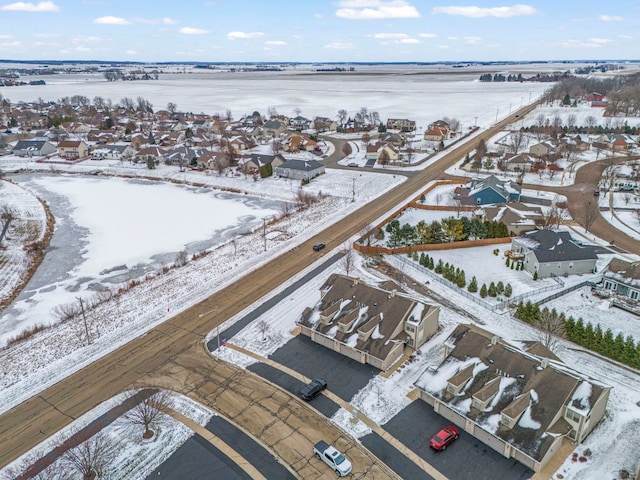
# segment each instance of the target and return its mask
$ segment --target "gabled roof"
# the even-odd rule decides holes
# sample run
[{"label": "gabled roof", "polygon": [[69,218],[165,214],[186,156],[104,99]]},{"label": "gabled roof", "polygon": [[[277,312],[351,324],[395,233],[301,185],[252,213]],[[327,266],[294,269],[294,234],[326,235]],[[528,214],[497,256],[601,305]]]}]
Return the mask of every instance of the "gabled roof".
[{"label": "gabled roof", "polygon": [[322,164],[315,160],[307,160],[291,159],[282,164],[279,168],[295,170],[304,171],[312,171],[323,167]]},{"label": "gabled roof", "polygon": [[560,232],[547,229],[538,229],[524,234],[515,238],[518,242],[533,251],[538,261],[542,263],[547,262],[581,260],[596,260],[598,258],[592,246],[578,246],[573,240],[569,232],[564,231]]},{"label": "gabled roof", "polygon": [[[395,346],[396,342],[403,342],[408,338],[403,328],[394,336],[400,323],[411,317],[425,317],[438,307],[422,303],[405,295],[401,288],[394,283],[395,288],[389,291],[376,286],[365,284],[352,277],[336,274],[332,274],[321,288],[322,298],[313,310],[306,311],[301,321],[324,335],[332,337],[361,351],[365,351],[377,358],[384,359]],[[320,312],[332,316],[331,322],[327,324],[320,323]],[[365,341],[358,338],[358,332],[372,332]],[[339,331],[339,323],[350,325],[347,331]]]},{"label": "gabled roof", "polygon": [[628,262],[618,258],[613,258],[608,265],[603,275],[604,277],[611,278],[620,282],[637,287],[640,286],[640,262]]},{"label": "gabled roof", "polygon": [[502,196],[505,200],[509,199],[510,193],[515,193],[519,195],[521,192],[521,186],[510,180],[503,181],[499,179],[494,175],[491,175],[483,179],[474,179],[471,183],[471,189],[468,196],[472,196],[483,190],[488,188],[492,189]]},{"label": "gabled roof", "polygon": [[272,155],[252,153],[250,156],[250,160],[254,162],[256,165],[261,166],[266,164],[270,164],[277,158],[286,163],[286,159],[280,154]]},{"label": "gabled roof", "polygon": [[76,148],[80,146],[80,145],[85,142],[78,140],[79,141],[67,140],[63,140],[65,141],[61,141],[57,144],[58,148]]},{"label": "gabled roof", "polygon": [[49,143],[45,140],[19,140],[12,149],[15,150],[28,150],[37,151],[41,150],[46,143]]},{"label": "gabled roof", "polygon": [[[428,368],[415,384],[421,388],[498,436],[535,458],[542,459],[554,439],[546,433],[557,427],[555,418],[563,413],[563,408],[570,405],[574,408],[580,408],[586,414],[604,392],[610,388],[568,367],[547,349],[537,342],[516,342],[524,345],[525,350],[473,325],[458,325],[445,342],[451,352],[437,368]],[[447,380],[454,378],[460,371],[467,370],[473,365],[473,376],[459,394],[453,395],[447,392]],[[479,392],[479,397],[490,398],[485,386],[500,379],[500,385],[496,394],[483,411],[470,406],[469,400]],[[500,427],[494,416],[503,414],[517,419],[526,409],[528,416],[519,420],[512,428]]]}]

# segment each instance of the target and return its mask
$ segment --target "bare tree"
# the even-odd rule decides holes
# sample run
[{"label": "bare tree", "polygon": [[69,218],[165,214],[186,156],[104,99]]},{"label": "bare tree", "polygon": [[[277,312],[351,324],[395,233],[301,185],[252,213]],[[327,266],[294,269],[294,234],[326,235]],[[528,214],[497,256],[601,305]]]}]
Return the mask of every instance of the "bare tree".
[{"label": "bare tree", "polygon": [[590,115],[585,118],[586,125],[590,133],[592,130],[595,126],[597,122],[596,118],[593,116]]},{"label": "bare tree", "polygon": [[628,205],[630,202],[633,196],[630,192],[626,192],[623,194],[623,198],[625,205]]},{"label": "bare tree", "polygon": [[576,114],[572,114],[569,114],[567,118],[567,123],[569,127],[572,127],[576,125],[577,118]]},{"label": "bare tree", "polygon": [[351,271],[354,269],[355,265],[356,257],[356,253],[353,248],[352,244],[348,243],[344,245],[344,255],[340,261],[340,267],[344,269],[347,276],[349,276]]},{"label": "bare tree", "polygon": [[514,154],[518,154],[521,148],[526,147],[528,143],[528,139],[526,135],[522,131],[518,131],[518,132],[511,135],[509,143],[509,148]]},{"label": "bare tree", "polygon": [[19,477],[28,478],[34,480],[66,480],[71,477],[71,473],[64,462],[54,459],[52,463],[43,467],[38,467],[38,462],[45,457],[46,453],[42,451],[36,450],[27,455],[19,464],[13,467],[7,467],[0,472],[0,480],[14,480]]},{"label": "bare tree", "polygon": [[222,176],[226,169],[228,168],[230,163],[228,155],[224,154],[225,155],[218,155],[215,160],[214,165],[217,170],[219,175]]},{"label": "bare tree", "polygon": [[136,405],[131,409],[125,413],[124,418],[131,425],[143,427],[144,431],[142,437],[146,439],[152,438],[155,432],[151,429],[156,427],[162,416],[171,406],[172,402],[172,398],[168,391],[164,390],[160,390],[150,396],[145,391],[141,391],[135,394],[132,398]]},{"label": "bare tree", "polygon": [[83,480],[93,480],[97,478],[104,478],[109,474],[110,466],[115,458],[115,449],[109,436],[103,432],[99,431],[85,442],[74,448],[67,450],[63,455],[61,460],[68,469],[73,470],[82,475]]},{"label": "bare tree", "polygon": [[169,102],[166,107],[167,111],[172,114],[176,112],[177,108],[177,106],[175,103],[171,102]]},{"label": "bare tree", "polygon": [[381,165],[386,166],[389,162],[390,158],[389,154],[386,149],[383,149],[380,153],[378,157],[378,161]]},{"label": "bare tree", "polygon": [[343,109],[340,109],[337,113],[337,115],[340,125],[344,125],[345,122],[347,118],[347,111]]},{"label": "bare tree", "polygon": [[257,324],[258,331],[260,332],[262,337],[262,341],[265,341],[267,337],[267,333],[268,333],[270,329],[270,325],[269,324],[266,320],[262,319]]},{"label": "bare tree", "polygon": [[349,142],[345,142],[341,150],[344,156],[348,156],[352,153],[352,149]]},{"label": "bare tree", "polygon": [[177,267],[181,267],[187,264],[188,260],[188,254],[186,250],[182,250],[177,254],[174,262]]},{"label": "bare tree", "polygon": [[361,138],[362,142],[366,145],[364,146],[368,145],[371,139],[371,134],[370,136],[369,132],[364,132]]},{"label": "bare tree", "polygon": [[230,109],[227,109],[225,113],[225,119],[230,123],[233,119],[232,113]]},{"label": "bare tree", "polygon": [[597,202],[588,201],[585,206],[584,211],[582,216],[583,226],[587,232],[588,232],[593,224],[600,214],[599,210],[599,206]]},{"label": "bare tree", "polygon": [[445,116],[444,118],[443,116],[443,121],[447,122],[449,125],[450,130],[453,132],[457,132],[459,129],[461,124],[459,120],[456,118],[450,118]]},{"label": "bare tree", "polygon": [[0,222],[2,226],[0,233],[0,244],[1,244],[12,222],[15,220],[16,216],[14,212],[10,206],[5,204],[0,207]]},{"label": "bare tree", "polygon": [[545,115],[543,113],[539,113],[536,117],[536,123],[537,125],[540,129],[544,127],[546,119]]},{"label": "bare tree", "polygon": [[279,153],[282,149],[282,143],[279,138],[273,138],[271,141],[270,146],[271,150],[274,155]]},{"label": "bare tree", "polygon": [[557,348],[559,343],[564,335],[564,324],[563,320],[555,311],[545,308],[542,311],[538,319],[534,321],[534,325],[538,330],[537,336],[539,341],[546,347],[553,352]]},{"label": "bare tree", "polygon": [[302,110],[298,107],[294,107],[293,112],[295,116],[299,116],[301,114]]}]

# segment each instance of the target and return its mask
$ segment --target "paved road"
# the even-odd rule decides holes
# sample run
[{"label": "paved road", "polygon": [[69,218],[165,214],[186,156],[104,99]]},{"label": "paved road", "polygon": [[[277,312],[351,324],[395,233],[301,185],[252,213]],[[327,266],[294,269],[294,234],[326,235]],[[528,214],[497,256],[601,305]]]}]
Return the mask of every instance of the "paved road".
[{"label": "paved road", "polygon": [[[196,434],[187,441],[170,457],[148,476],[148,480],[157,479],[200,480],[205,478],[226,479],[251,479],[248,475],[230,459],[209,442]],[[232,424],[217,415],[204,427],[233,448],[253,465],[266,479],[283,480],[295,479],[287,469],[283,466],[265,449]]]},{"label": "paved road", "polygon": [[[388,471],[357,442],[345,437],[320,414],[251,373],[211,358],[202,344],[205,337],[218,326],[296,275],[324,253],[312,253],[312,245],[320,240],[328,246],[327,252],[341,245],[355,233],[370,225],[410,195],[417,195],[427,182],[441,177],[446,168],[473,149],[479,138],[489,139],[505,126],[514,122],[516,114],[523,115],[534,109],[533,105],[517,111],[472,141],[461,145],[401,185],[329,227],[315,237],[283,253],[279,257],[192,307],[58,383],[37,394],[0,417],[0,468],[102,402],[133,386],[158,386],[173,389],[219,411],[237,425],[257,437],[279,457],[293,467],[301,478],[319,478],[324,470],[308,460],[311,445],[321,438],[338,442],[353,461],[355,473],[367,477],[389,477]],[[215,308],[216,315],[206,315]]]}]

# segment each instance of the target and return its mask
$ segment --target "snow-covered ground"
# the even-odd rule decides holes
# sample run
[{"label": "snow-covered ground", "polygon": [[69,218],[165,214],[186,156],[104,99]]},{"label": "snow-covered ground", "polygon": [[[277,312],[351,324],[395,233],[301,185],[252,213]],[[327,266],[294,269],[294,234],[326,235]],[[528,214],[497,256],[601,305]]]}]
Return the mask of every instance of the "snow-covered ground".
[{"label": "snow-covered ground", "polygon": [[[155,435],[146,441],[142,437],[143,426],[133,424],[122,416],[100,431],[108,436],[109,449],[113,454],[113,460],[108,463],[108,479],[116,480],[142,479],[160,465],[187,440],[194,434],[192,430],[166,413],[160,413],[151,427]],[[61,444],[75,433],[121,403],[136,392],[129,391],[112,398],[91,410],[60,431],[14,461],[1,470],[0,474],[10,471],[22,471],[39,458]],[[169,407],[202,426],[206,425],[215,413],[183,395],[168,391],[170,403]],[[66,480],[79,480],[83,477],[75,472],[68,472],[64,478]],[[51,480],[63,480],[57,477]]]}]

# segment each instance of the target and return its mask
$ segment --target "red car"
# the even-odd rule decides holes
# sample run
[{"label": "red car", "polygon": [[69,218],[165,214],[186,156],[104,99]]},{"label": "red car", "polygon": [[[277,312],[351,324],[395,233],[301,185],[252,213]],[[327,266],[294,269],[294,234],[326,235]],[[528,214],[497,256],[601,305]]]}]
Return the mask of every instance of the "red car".
[{"label": "red car", "polygon": [[447,426],[442,429],[435,435],[431,439],[429,443],[432,448],[438,451],[444,450],[446,447],[459,437],[459,432],[457,428],[453,426]]}]

